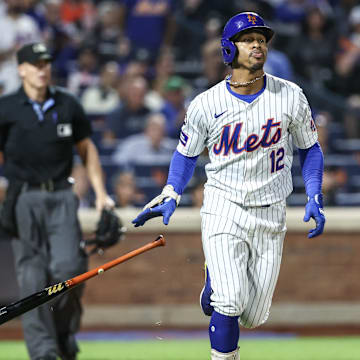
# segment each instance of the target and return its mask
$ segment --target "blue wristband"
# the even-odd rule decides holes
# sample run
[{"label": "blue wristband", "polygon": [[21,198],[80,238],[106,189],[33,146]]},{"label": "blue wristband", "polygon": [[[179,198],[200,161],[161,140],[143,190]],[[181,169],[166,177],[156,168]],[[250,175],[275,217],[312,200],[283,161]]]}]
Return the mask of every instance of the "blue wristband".
[{"label": "blue wristband", "polygon": [[193,175],[195,169],[196,163],[198,156],[194,157],[188,157],[183,155],[176,150],[173,155],[170,165],[167,183],[168,184],[173,186],[176,193],[180,195],[182,194],[186,186]]}]

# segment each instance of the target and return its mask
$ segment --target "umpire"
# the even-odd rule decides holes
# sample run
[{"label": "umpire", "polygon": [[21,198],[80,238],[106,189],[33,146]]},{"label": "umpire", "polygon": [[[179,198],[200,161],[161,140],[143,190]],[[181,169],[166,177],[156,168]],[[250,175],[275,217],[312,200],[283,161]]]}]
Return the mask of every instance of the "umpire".
[{"label": "umpire", "polygon": [[[71,95],[59,87],[51,86],[51,63],[52,57],[45,45],[38,43],[24,45],[17,53],[18,71],[22,81],[22,86],[16,93],[0,98],[0,155],[4,160],[4,174],[10,182],[0,221],[14,236],[12,242],[17,276],[21,298],[38,291],[51,284],[63,281],[87,270],[87,257],[80,248],[81,231],[77,215],[79,201],[73,191],[69,176],[72,170],[74,145],[86,168],[88,175],[96,196],[96,206],[98,210],[114,206],[105,189],[97,150],[90,138],[91,126],[77,100]],[[25,340],[31,360],[55,360],[59,357],[63,360],[75,360],[78,349],[75,339],[75,333],[79,330],[81,313],[80,299],[83,288],[79,287],[62,296],[59,300],[49,305],[45,304],[23,315],[22,321]]]}]

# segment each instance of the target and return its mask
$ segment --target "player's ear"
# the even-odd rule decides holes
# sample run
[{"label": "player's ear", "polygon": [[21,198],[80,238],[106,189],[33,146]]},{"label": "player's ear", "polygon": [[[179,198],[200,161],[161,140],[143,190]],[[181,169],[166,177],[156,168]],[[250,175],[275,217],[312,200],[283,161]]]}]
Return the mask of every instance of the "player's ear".
[{"label": "player's ear", "polygon": [[26,66],[23,62],[23,64],[18,65],[18,72],[20,77],[23,78],[25,76],[26,72]]}]

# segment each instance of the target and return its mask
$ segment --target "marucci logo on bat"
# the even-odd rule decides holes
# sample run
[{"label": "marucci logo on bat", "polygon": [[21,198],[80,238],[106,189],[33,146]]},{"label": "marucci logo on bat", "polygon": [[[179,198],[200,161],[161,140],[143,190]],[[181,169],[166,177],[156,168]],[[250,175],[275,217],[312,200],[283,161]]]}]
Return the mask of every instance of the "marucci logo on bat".
[{"label": "marucci logo on bat", "polygon": [[64,283],[60,283],[55,285],[54,285],[48,288],[47,289],[48,295],[51,295],[56,293],[64,289]]}]

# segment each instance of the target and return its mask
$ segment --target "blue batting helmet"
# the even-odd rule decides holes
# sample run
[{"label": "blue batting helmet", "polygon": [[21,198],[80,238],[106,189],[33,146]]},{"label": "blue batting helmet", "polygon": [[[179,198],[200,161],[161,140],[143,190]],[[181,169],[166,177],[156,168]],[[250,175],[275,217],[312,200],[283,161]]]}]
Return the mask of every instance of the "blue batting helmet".
[{"label": "blue batting helmet", "polygon": [[241,32],[249,29],[262,31],[265,37],[267,42],[270,41],[274,34],[274,32],[271,28],[266,25],[262,17],[257,14],[253,12],[243,12],[236,15],[229,19],[224,28],[221,41],[222,53],[224,62],[226,65],[230,65],[234,59],[237,51],[237,49],[234,43],[231,39],[237,34]]}]

